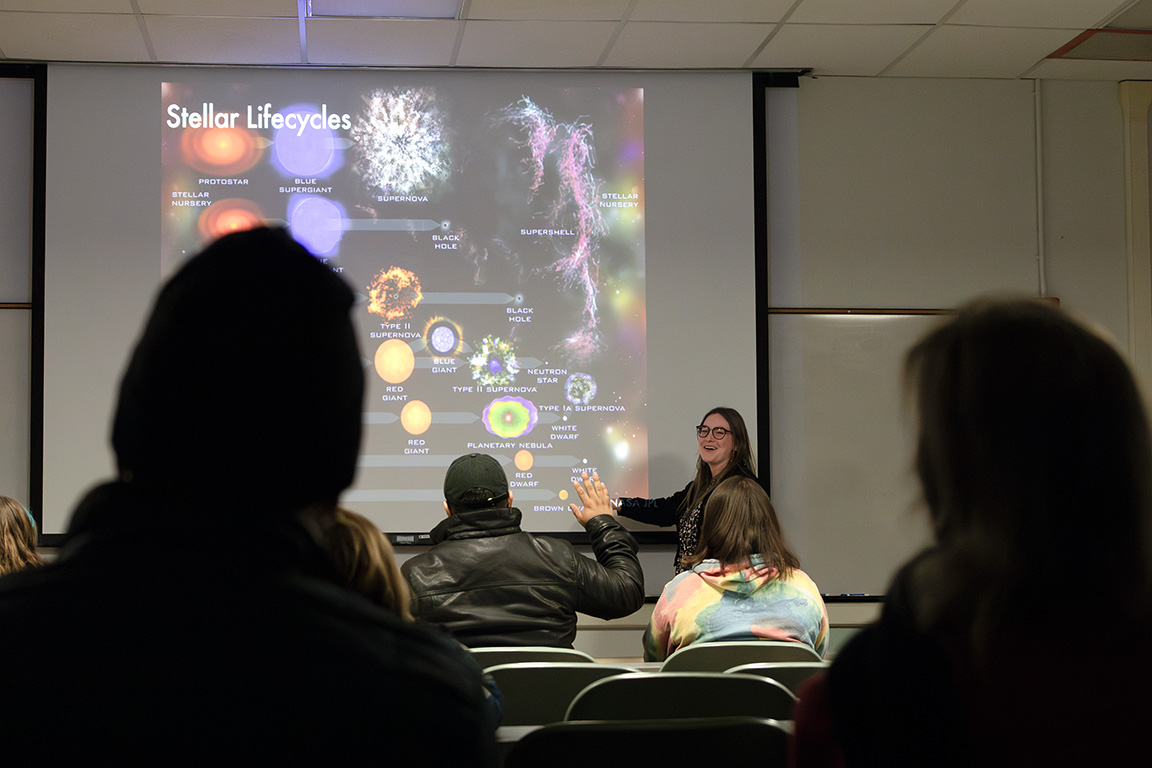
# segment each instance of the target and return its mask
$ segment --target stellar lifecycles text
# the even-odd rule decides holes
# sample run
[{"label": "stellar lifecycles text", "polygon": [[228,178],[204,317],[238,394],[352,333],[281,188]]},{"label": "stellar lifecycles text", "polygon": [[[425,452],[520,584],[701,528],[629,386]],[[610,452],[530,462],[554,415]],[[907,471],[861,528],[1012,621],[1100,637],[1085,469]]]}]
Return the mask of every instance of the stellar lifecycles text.
[{"label": "stellar lifecycles text", "polygon": [[[329,113],[327,105],[323,103],[319,112],[273,112],[271,102],[256,106],[246,105],[246,123],[243,127],[260,130],[277,129],[295,130],[297,136],[302,136],[306,130],[351,130],[351,116],[346,113]],[[165,124],[170,128],[212,128],[229,129],[238,127],[236,122],[241,116],[240,112],[218,110],[213,102],[204,102],[198,111],[191,111],[179,104],[170,104],[167,109],[168,118]]]}]

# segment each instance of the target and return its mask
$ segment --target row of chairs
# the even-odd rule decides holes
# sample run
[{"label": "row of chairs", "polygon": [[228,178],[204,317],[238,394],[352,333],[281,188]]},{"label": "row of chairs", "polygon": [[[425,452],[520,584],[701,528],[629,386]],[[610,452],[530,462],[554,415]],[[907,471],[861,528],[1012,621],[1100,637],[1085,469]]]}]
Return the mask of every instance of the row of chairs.
[{"label": "row of chairs", "polygon": [[[728,641],[691,644],[672,653],[660,666],[661,672],[723,671],[737,665],[761,662],[820,662],[820,656],[808,646],[794,642],[760,641]],[[482,668],[502,664],[528,661],[551,662],[596,662],[593,657],[581,651],[568,648],[534,647],[507,647],[473,648],[471,652]]]},{"label": "row of chairs", "polygon": [[822,670],[824,666],[793,662],[787,667],[770,663],[741,666],[730,672],[691,672],[655,674],[631,671],[627,667],[606,664],[523,662],[492,667],[487,670],[504,696],[503,724],[507,726],[541,725],[561,721],[600,719],[661,719],[682,717],[695,713],[708,713],[716,716],[746,715],[790,721],[797,700],[795,691],[778,678],[805,679]]},{"label": "row of chairs", "polygon": [[[720,644],[696,655],[705,671],[677,671],[639,672],[627,664],[597,663],[589,657],[580,661],[518,661],[485,666],[504,696],[503,723],[508,726],[540,725],[567,720],[660,719],[682,717],[700,709],[699,702],[717,702],[715,711],[708,705],[708,715],[747,715],[780,720],[791,719],[798,689],[803,682],[827,667],[821,660],[744,662],[760,650],[760,657],[771,657],[773,649],[765,644]],[[477,654],[484,666],[493,659],[532,658],[532,651],[522,654],[498,652]],[[580,658],[562,652],[550,658]],[[542,649],[541,657],[558,649]]]},{"label": "row of chairs", "polygon": [[587,768],[590,764],[600,768],[636,768],[640,765],[756,765],[760,768],[782,768],[787,765],[787,742],[789,730],[775,720],[744,716],[729,717],[686,718],[673,720],[583,721],[554,723],[529,733],[513,745],[504,758],[503,768]]},{"label": "row of chairs", "polygon": [[510,744],[503,744],[505,768],[545,765],[555,768],[596,764],[598,768],[635,767],[638,758],[650,761],[753,761],[762,766],[785,766],[796,692],[803,681],[827,667],[806,645],[755,641],[697,644],[677,651],[658,669],[639,673],[633,665],[600,663],[578,650],[549,648],[502,648],[472,649],[473,654],[504,694],[503,731],[528,731]]}]

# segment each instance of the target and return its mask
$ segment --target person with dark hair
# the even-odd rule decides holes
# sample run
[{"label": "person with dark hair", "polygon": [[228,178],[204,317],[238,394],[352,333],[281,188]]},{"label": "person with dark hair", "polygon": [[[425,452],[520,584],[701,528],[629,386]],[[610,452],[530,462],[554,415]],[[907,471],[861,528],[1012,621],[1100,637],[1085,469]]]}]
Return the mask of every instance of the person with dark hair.
[{"label": "person with dark hair", "polygon": [[800,766],[863,765],[1012,766],[1133,765],[1151,756],[1145,731],[1152,678],[1152,600],[1152,451],[1144,405],[1131,370],[1109,340],[1065,311],[1043,301],[997,299],[972,302],[910,349],[904,370],[919,421],[915,463],[936,543],[901,568],[891,583],[879,621],[856,635],[837,656],[828,673],[802,688],[796,719],[795,763]]},{"label": "person with dark hair", "polygon": [[0,575],[20,570],[26,567],[43,565],[43,561],[37,549],[37,531],[35,521],[31,513],[16,500],[6,496],[0,496]]},{"label": "person with dark hair", "polygon": [[434,547],[407,560],[401,568],[413,593],[415,616],[442,627],[468,647],[521,645],[571,647],[576,636],[576,612],[604,619],[619,618],[640,609],[644,600],[643,576],[634,539],[613,517],[609,492],[596,474],[573,483],[582,507],[572,503],[569,509],[589,534],[595,560],[578,553],[566,540],[529,534],[520,529],[521,513],[515,506],[503,467],[491,456],[475,453],[456,458],[450,465],[444,481],[444,508],[448,516],[430,532]]},{"label": "person with dark hair", "polygon": [[[21,662],[5,667],[0,718],[6,761],[16,764],[104,761],[123,763],[361,764],[386,757],[399,765],[492,765],[496,746],[477,668],[456,644],[342,588],[321,543],[321,521],[353,479],[360,440],[363,374],[350,315],[355,296],[345,282],[282,231],[261,228],[224,236],[187,262],[162,288],[123,377],[111,434],[120,477],[89,492],[76,511],[56,561],[0,579],[0,652]],[[443,739],[443,722],[452,722],[452,739]]]},{"label": "person with dark hair", "polygon": [[618,514],[641,522],[661,526],[677,526],[677,549],[674,565],[675,573],[679,574],[689,568],[686,559],[698,549],[701,515],[710,495],[720,482],[726,478],[736,476],[756,479],[756,463],[748,431],[743,418],[734,408],[716,407],[707,412],[695,430],[698,441],[695,477],[685,488],[669,497],[650,499],[630,497],[620,498],[617,503]]},{"label": "person with dark hair", "polygon": [[828,634],[828,619],[824,602],[816,585],[800,568],[799,560],[786,543],[773,505],[757,481],[746,477],[732,477],[718,484],[705,506],[698,551],[684,560],[690,570],[681,573],[666,585],[656,605],[644,639],[644,660],[661,662],[678,649],[694,643],[760,639],[803,643],[823,656]]}]

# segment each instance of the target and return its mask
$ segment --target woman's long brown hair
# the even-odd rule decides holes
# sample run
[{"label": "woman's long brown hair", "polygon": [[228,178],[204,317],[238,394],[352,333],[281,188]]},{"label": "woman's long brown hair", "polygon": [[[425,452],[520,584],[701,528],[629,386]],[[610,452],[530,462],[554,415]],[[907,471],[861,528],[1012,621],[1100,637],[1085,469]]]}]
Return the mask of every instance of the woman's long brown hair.
[{"label": "woman's long brown hair", "polygon": [[685,566],[690,567],[706,559],[717,559],[724,567],[748,563],[753,555],[759,555],[764,566],[778,568],[780,577],[787,577],[792,570],[800,566],[799,560],[786,543],[774,508],[768,496],[756,480],[746,477],[732,477],[720,483],[710,497],[704,511],[698,551],[684,559]]}]

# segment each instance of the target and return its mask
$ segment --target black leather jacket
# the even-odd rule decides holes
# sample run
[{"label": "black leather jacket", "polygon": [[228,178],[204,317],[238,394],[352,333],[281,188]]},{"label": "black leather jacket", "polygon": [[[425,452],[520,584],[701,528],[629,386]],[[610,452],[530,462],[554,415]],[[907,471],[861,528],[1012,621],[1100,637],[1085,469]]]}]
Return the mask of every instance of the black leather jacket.
[{"label": "black leather jacket", "polygon": [[457,513],[443,520],[430,534],[436,546],[404,563],[402,569],[413,593],[413,611],[419,619],[440,625],[469,647],[523,645],[571,647],[576,634],[576,612],[604,619],[620,618],[639,609],[644,602],[643,577],[634,537],[610,515],[597,515],[585,525],[597,560],[580,555],[567,541],[526,533],[520,530],[521,512],[512,506]]}]

